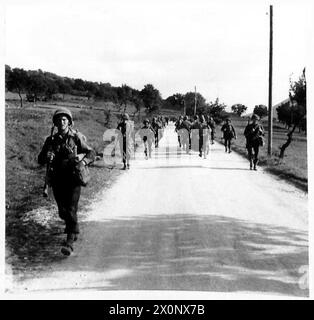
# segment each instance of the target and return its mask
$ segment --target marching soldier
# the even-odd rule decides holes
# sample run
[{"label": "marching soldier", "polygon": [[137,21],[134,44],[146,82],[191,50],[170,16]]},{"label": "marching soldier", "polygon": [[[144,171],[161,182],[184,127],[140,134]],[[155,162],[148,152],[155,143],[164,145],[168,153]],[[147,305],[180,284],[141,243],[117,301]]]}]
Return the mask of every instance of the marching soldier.
[{"label": "marching soldier", "polygon": [[122,156],[123,164],[123,170],[129,169],[130,168],[130,164],[129,162],[131,157],[132,143],[132,137],[133,129],[131,124],[129,120],[129,116],[126,112],[122,117],[122,120],[118,125],[117,129],[121,131],[121,135],[119,135],[119,140],[120,148]]},{"label": "marching soldier", "polygon": [[179,147],[181,148],[181,140],[180,136],[179,131],[181,128],[181,126],[183,121],[183,117],[181,114],[178,119],[175,123],[175,132],[177,132],[178,138]]},{"label": "marching soldier", "polygon": [[155,148],[158,148],[159,142],[159,140],[161,136],[161,130],[162,128],[160,123],[157,118],[158,117],[154,117],[152,121],[152,122],[151,126],[155,133]]},{"label": "marching soldier", "polygon": [[264,129],[262,125],[258,123],[259,117],[255,114],[253,114],[251,118],[252,122],[247,125],[245,129],[244,134],[246,138],[246,147],[248,151],[248,156],[250,164],[250,170],[255,169],[253,170],[257,170],[258,156],[259,151],[259,147],[263,145],[263,140],[262,136],[265,134]]},{"label": "marching soldier", "polygon": [[[79,228],[77,214],[78,204],[81,191],[81,184],[78,180],[74,169],[78,166],[85,166],[94,161],[95,156],[95,152],[86,142],[83,135],[77,131],[73,129],[73,120],[71,112],[65,108],[61,108],[56,110],[53,116],[53,123],[57,128],[57,133],[47,138],[41,151],[38,157],[39,164],[43,165],[47,163],[51,163],[50,178],[50,182],[57,205],[60,218],[65,221],[65,233],[68,235],[61,249],[62,254],[69,256],[73,250],[73,244],[77,239],[79,232]],[[82,155],[84,157],[80,160],[78,155]]]},{"label": "marching soldier", "polygon": [[192,124],[189,120],[188,116],[185,115],[183,118],[183,121],[181,125],[180,132],[181,142],[183,146],[183,150],[184,148],[186,151],[186,153],[190,153],[191,145],[191,128]]},{"label": "marching soldier", "polygon": [[144,126],[142,127],[140,131],[140,135],[144,143],[144,150],[145,158],[148,159],[148,157],[151,158],[152,146],[154,140],[155,134],[154,130],[150,127],[150,123],[148,119],[145,119],[143,122]]},{"label": "marching soldier", "polygon": [[208,124],[211,130],[211,144],[214,144],[215,134],[215,122],[213,118],[211,117],[209,117],[208,122]]},{"label": "marching soldier", "polygon": [[210,126],[206,121],[204,116],[202,114],[200,117],[200,123],[201,127],[200,134],[200,139],[202,139],[202,143],[200,149],[200,154],[202,154],[201,150],[202,152],[203,150],[204,157],[206,160],[208,153],[209,155],[209,144],[210,136],[212,131]]},{"label": "marching soldier", "polygon": [[231,125],[231,120],[228,118],[227,118],[221,129],[223,136],[225,148],[225,152],[227,152],[231,153],[231,142],[233,138],[236,139],[236,133],[234,128],[232,124]]}]

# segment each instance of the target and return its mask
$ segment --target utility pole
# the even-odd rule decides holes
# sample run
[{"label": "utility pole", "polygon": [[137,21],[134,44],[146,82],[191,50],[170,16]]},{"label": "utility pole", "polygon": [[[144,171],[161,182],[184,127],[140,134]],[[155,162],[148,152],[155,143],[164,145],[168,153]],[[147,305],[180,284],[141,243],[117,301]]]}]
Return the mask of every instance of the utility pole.
[{"label": "utility pole", "polygon": [[194,101],[195,99],[194,104],[194,115],[196,115],[196,106],[197,102],[196,89],[196,85],[195,88],[195,97]]},{"label": "utility pole", "polygon": [[270,5],[270,32],[269,53],[269,93],[268,100],[268,157],[271,157],[272,153],[272,141],[273,129],[272,127],[273,123],[272,106],[272,72],[273,52],[273,7],[274,6]]}]

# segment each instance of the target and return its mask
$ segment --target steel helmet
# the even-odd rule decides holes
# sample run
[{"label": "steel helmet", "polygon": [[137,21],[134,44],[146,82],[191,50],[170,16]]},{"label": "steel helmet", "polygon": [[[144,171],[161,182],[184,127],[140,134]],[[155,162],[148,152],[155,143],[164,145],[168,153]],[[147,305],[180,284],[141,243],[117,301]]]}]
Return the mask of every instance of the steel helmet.
[{"label": "steel helmet", "polygon": [[251,117],[251,121],[252,120],[254,119],[259,120],[259,116],[255,114],[254,113]]},{"label": "steel helmet", "polygon": [[71,125],[73,124],[73,120],[72,115],[69,109],[65,108],[60,108],[56,110],[53,116],[53,122],[55,125],[55,122],[58,116],[62,115],[66,116],[69,120],[69,124]]}]

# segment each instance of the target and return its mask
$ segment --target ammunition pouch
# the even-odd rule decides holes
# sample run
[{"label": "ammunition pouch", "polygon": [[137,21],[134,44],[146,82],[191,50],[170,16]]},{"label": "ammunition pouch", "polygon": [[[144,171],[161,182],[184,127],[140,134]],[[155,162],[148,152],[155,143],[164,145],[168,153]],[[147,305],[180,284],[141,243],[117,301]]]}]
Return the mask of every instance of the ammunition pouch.
[{"label": "ammunition pouch", "polygon": [[88,166],[83,164],[81,160],[80,162],[75,165],[73,171],[73,175],[75,180],[78,184],[82,186],[86,186],[88,183],[90,179],[90,172]]}]

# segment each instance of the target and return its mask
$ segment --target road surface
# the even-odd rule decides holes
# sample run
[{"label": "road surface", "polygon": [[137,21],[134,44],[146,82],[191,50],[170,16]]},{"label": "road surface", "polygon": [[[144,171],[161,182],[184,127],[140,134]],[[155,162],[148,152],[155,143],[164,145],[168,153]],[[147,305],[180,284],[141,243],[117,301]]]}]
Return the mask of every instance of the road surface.
[{"label": "road surface", "polygon": [[27,277],[13,285],[15,291],[87,289],[92,290],[185,290],[192,291],[257,293],[299,296],[307,296],[306,279],[308,260],[308,227],[307,194],[261,170],[256,172],[248,170],[248,161],[236,153],[227,154],[219,143],[213,144],[207,159],[200,158],[195,151],[188,155],[177,147],[177,137],[172,123],[166,129],[159,148],[154,151],[152,159],[145,160],[142,147],[138,150],[129,170],[119,177],[112,188],[101,193],[87,212],[81,225],[82,237],[76,244],[73,256],[57,262],[44,272]]}]

